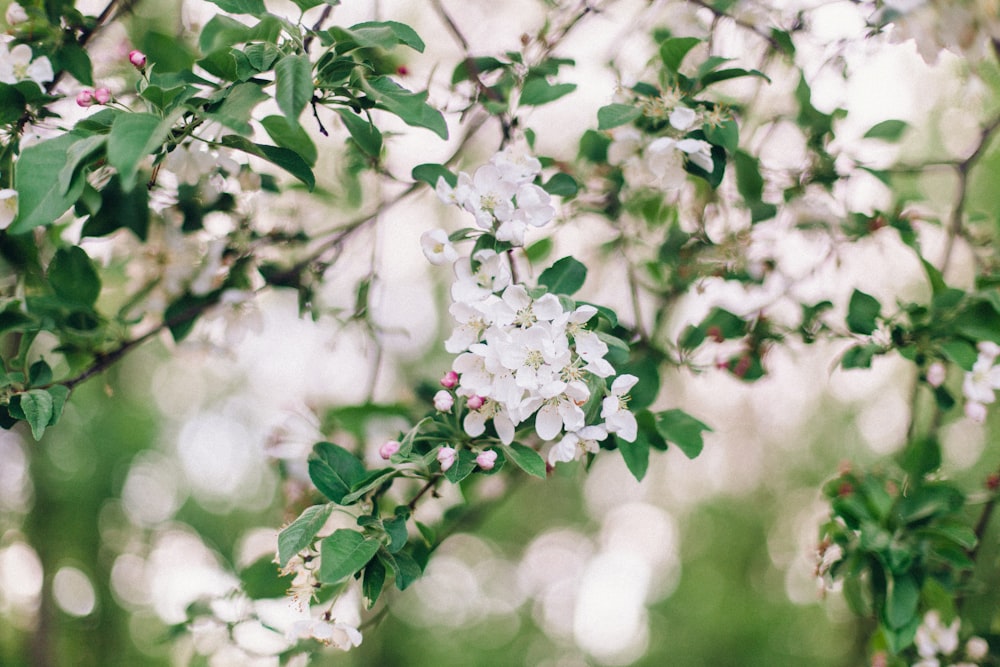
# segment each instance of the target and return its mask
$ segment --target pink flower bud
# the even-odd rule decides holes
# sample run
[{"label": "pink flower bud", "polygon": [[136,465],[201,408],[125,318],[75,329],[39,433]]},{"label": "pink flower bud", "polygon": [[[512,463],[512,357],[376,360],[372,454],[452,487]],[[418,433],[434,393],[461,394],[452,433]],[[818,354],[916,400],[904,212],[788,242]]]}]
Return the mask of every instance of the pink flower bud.
[{"label": "pink flower bud", "polygon": [[468,408],[472,410],[476,410],[481,409],[485,402],[485,400],[482,396],[475,395],[468,398],[466,404]]},{"label": "pink flower bud", "polygon": [[946,378],[946,369],[943,363],[938,361],[931,364],[926,371],[926,380],[929,385],[936,388],[942,385]]},{"label": "pink flower bud", "polygon": [[455,371],[449,371],[441,378],[440,382],[441,386],[449,389],[454,387],[457,385],[459,377]]},{"label": "pink flower bud", "polygon": [[128,55],[129,62],[137,69],[143,69],[146,63],[146,55],[138,50],[131,50]]},{"label": "pink flower bud", "polygon": [[110,101],[112,97],[111,92],[107,87],[101,87],[96,89],[93,93],[93,97],[96,103],[102,105],[106,104]]},{"label": "pink flower bud", "polygon": [[456,450],[450,446],[444,446],[439,449],[436,457],[441,467],[442,472],[446,471],[455,463]]},{"label": "pink flower bud", "polygon": [[494,467],[498,455],[495,450],[485,450],[478,454],[476,458],[476,462],[481,469],[486,470],[490,470]]},{"label": "pink flower bud", "polygon": [[975,423],[980,424],[984,423],[986,421],[987,413],[987,409],[985,405],[981,403],[970,401],[965,403],[964,410],[966,417]]},{"label": "pink flower bud", "polygon": [[77,105],[84,108],[90,107],[94,103],[93,94],[93,90],[85,89],[78,93],[76,100]]},{"label": "pink flower bud", "polygon": [[379,449],[379,454],[382,459],[389,460],[394,454],[398,452],[401,446],[401,442],[390,440],[382,444]]},{"label": "pink flower bud", "polygon": [[445,390],[440,390],[435,395],[433,399],[433,403],[436,410],[440,412],[448,412],[453,408],[454,398],[451,393]]}]

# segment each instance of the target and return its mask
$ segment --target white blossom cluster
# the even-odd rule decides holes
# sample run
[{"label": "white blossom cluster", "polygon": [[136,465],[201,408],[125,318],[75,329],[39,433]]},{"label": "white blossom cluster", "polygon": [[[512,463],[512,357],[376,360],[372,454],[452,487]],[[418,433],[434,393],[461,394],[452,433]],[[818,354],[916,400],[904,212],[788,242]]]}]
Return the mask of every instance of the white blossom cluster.
[{"label": "white blossom cluster", "polygon": [[0,42],[0,82],[12,85],[22,81],[30,80],[36,82],[40,87],[54,80],[54,72],[50,60],[46,57],[34,58],[31,47],[26,44],[19,44],[9,49],[6,42]]},{"label": "white blossom cluster", "polygon": [[471,177],[465,172],[460,172],[454,188],[442,177],[438,179],[436,189],[438,195],[444,202],[460,206],[474,216],[477,226],[494,235],[497,239],[518,247],[524,245],[524,236],[528,226],[543,227],[555,217],[555,211],[548,193],[533,182],[541,170],[541,165],[537,158],[529,154],[510,149],[496,153],[487,164],[480,166]]},{"label": "white blossom cluster", "polygon": [[966,372],[963,384],[963,393],[966,399],[965,414],[972,420],[978,423],[984,422],[987,415],[986,405],[995,402],[995,391],[1000,388],[1000,366],[996,363],[1000,355],[1000,345],[987,341],[978,344],[979,355],[971,371]]},{"label": "white blossom cluster", "polygon": [[964,650],[964,660],[956,662],[942,662],[939,658],[949,657],[955,658],[959,648],[959,639],[960,619],[955,618],[949,625],[945,626],[937,610],[930,610],[925,616],[915,635],[914,642],[921,659],[913,667],[964,667],[975,667],[989,654],[989,646],[985,639],[973,636],[967,641]]},{"label": "white blossom cluster", "polygon": [[974,59],[981,59],[989,54],[992,41],[1000,39],[1000,14],[995,0],[973,0],[965,2],[952,2],[945,0],[885,0],[881,20],[893,26],[889,34],[891,42],[898,43],[912,39],[921,57],[928,63],[936,63],[940,50],[949,50],[957,54]]},{"label": "white blossom cluster", "polygon": [[[424,252],[434,264],[454,259],[455,280],[451,288],[450,312],[457,323],[444,348],[456,356],[452,368],[454,381],[444,385],[466,400],[467,413],[462,426],[472,438],[482,435],[490,421],[504,444],[512,443],[518,426],[534,417],[535,432],[543,442],[559,441],[548,451],[549,463],[575,460],[586,451],[597,452],[599,442],[614,434],[630,443],[638,436],[635,416],[627,409],[628,393],[638,378],[625,374],[614,379],[602,403],[599,423],[588,423],[583,407],[590,401],[593,387],[602,387],[616,372],[606,358],[608,345],[585,325],[597,314],[597,309],[586,304],[568,311],[557,296],[547,293],[538,294],[513,281],[507,258],[491,249],[480,249],[471,258],[458,255],[441,229],[423,235]],[[541,167],[533,156],[514,157],[506,150],[478,169],[472,180],[463,174],[454,190],[439,180],[438,191],[447,200],[451,198],[475,215],[480,226],[494,232],[498,238],[523,243],[524,224],[539,226],[553,217],[545,192],[529,183]],[[452,402],[434,401],[449,410]],[[501,238],[502,229],[510,231]]]},{"label": "white blossom cluster", "polygon": [[[639,132],[636,128],[630,126],[616,130],[608,150],[608,163],[623,168],[627,183],[671,191],[680,188],[686,180],[685,163],[689,161],[710,174],[714,168],[711,152],[711,144],[703,140],[690,138],[675,138],[670,136],[652,137]],[[677,104],[669,112],[664,111],[672,129],[678,132],[685,132],[693,128],[702,120],[696,110]]]}]

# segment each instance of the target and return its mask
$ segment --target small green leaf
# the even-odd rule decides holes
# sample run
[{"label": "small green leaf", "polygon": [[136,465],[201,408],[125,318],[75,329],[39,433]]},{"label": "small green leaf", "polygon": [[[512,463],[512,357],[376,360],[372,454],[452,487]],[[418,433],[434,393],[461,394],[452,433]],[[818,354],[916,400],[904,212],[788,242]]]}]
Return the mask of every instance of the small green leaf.
[{"label": "small green leaf", "polygon": [[283,116],[272,115],[261,119],[261,125],[278,146],[292,151],[299,155],[308,166],[313,167],[317,161],[318,153],[315,144],[309,135],[301,125],[292,126]]},{"label": "small green leaf", "polygon": [[329,442],[320,442],[315,445],[308,461],[308,466],[310,478],[319,490],[332,501],[341,504],[344,497],[350,493],[353,485],[365,476],[365,468],[360,460],[345,449]]},{"label": "small green leaf", "polygon": [[294,577],[290,575],[281,576],[278,568],[271,556],[263,556],[248,567],[240,571],[239,575],[242,586],[242,592],[252,599],[266,599],[283,597],[290,587]]},{"label": "small green leaf", "polygon": [[100,293],[101,281],[94,265],[85,251],[77,245],[57,250],[47,270],[49,282],[57,296],[70,304],[88,307],[93,306]]},{"label": "small green leaf", "polygon": [[352,504],[374,489],[400,475],[402,471],[397,468],[388,467],[377,470],[370,471],[352,485],[351,492],[343,497],[340,504]]},{"label": "small green leaf", "polygon": [[548,288],[551,293],[571,296],[583,286],[587,273],[587,267],[573,257],[564,257],[542,272],[538,279],[538,283]]},{"label": "small green leaf", "polygon": [[330,584],[336,583],[353,575],[367,565],[379,550],[380,544],[378,540],[367,538],[357,531],[349,529],[338,529],[331,535],[322,540],[320,551],[320,566],[317,578],[320,582]]},{"label": "small green leaf", "polygon": [[32,364],[29,369],[28,383],[32,386],[44,385],[50,383],[53,377],[52,370],[48,363],[43,360],[45,359],[40,359]]},{"label": "small green leaf", "polygon": [[426,104],[427,92],[415,93],[407,90],[387,77],[382,76],[368,80],[362,79],[360,83],[362,88],[378,106],[396,115],[408,125],[430,129],[443,139],[448,139],[448,130],[443,116],[441,112]]},{"label": "small green leaf", "polygon": [[458,484],[472,473],[476,467],[476,455],[468,449],[461,449],[456,453],[455,460],[445,473],[445,478],[450,482],[454,484]]},{"label": "small green leaf", "polygon": [[268,99],[268,95],[262,91],[260,86],[255,83],[246,82],[233,85],[226,96],[218,106],[206,112],[206,116],[243,135],[252,135],[252,128],[249,122],[255,107],[262,102]]},{"label": "small green leaf", "polygon": [[894,142],[898,141],[909,126],[907,122],[900,120],[886,120],[876,124],[865,133],[864,138],[869,139],[880,139],[890,142]]},{"label": "small green leaf", "polygon": [[421,576],[422,570],[420,566],[407,552],[403,551],[395,554],[391,554],[386,550],[382,550],[378,552],[380,560],[390,568],[393,572],[397,588],[402,591],[408,587]]},{"label": "small green leaf", "polygon": [[569,83],[555,84],[551,84],[543,78],[532,78],[527,81],[523,87],[519,101],[522,106],[539,106],[556,100],[572,92],[577,88],[576,84]]},{"label": "small green leaf", "polygon": [[630,105],[616,103],[599,108],[597,114],[599,130],[608,130],[631,122],[637,119],[642,115],[642,111],[637,107]]},{"label": "small green leaf", "polygon": [[14,186],[18,194],[18,216],[7,229],[8,234],[21,234],[40,226],[49,225],[70,208],[84,190],[86,179],[78,175],[65,191],[61,186],[57,176],[68,161],[68,151],[81,138],[72,133],[25,147],[15,164]]},{"label": "small green leaf", "polygon": [[263,0],[209,0],[211,2],[227,12],[235,14],[244,14],[248,15],[259,16],[266,13],[266,9]]},{"label": "small green leaf", "polygon": [[5,125],[16,122],[24,113],[27,102],[23,94],[16,88],[12,85],[0,82],[0,125]]},{"label": "small green leaf", "polygon": [[302,111],[313,96],[312,66],[308,56],[291,54],[278,61],[274,67],[276,84],[276,100],[280,109],[292,127],[298,127],[298,119]]},{"label": "small green leaf", "polygon": [[337,109],[336,111],[343,121],[355,143],[364,153],[377,160],[380,156],[383,142],[381,132],[368,120],[347,109]]},{"label": "small green leaf", "polygon": [[874,355],[881,351],[880,345],[872,344],[859,344],[847,349],[842,356],[840,364],[843,369],[870,368]]},{"label": "small green leaf", "polygon": [[279,565],[283,568],[287,565],[290,559],[309,545],[325,524],[333,509],[334,505],[327,503],[306,508],[296,520],[278,534],[278,549]]},{"label": "small green leaf", "polygon": [[700,39],[692,37],[679,37],[665,39],[661,44],[659,52],[662,61],[668,70],[676,74],[679,70],[680,66],[688,52],[700,43]]},{"label": "small green leaf", "polygon": [[568,198],[576,195],[579,190],[579,185],[576,180],[568,174],[562,173],[556,173],[550,180],[541,186],[547,192],[552,195]]},{"label": "small green leaf", "polygon": [[925,475],[937,469],[941,463],[941,452],[940,445],[935,438],[922,438],[913,440],[901,451],[897,458],[901,468],[915,478],[921,478]]},{"label": "small green leaf", "polygon": [[53,415],[53,398],[47,391],[40,389],[34,389],[14,396],[18,401],[18,406],[25,419],[30,426],[33,436],[36,441],[40,440]]},{"label": "small green leaf", "polygon": [[909,624],[916,614],[919,600],[920,589],[912,575],[898,575],[890,578],[887,583],[885,615],[885,619],[890,628],[899,629]]},{"label": "small green leaf", "polygon": [[405,546],[408,538],[408,533],[406,525],[407,516],[398,515],[390,519],[383,520],[383,526],[390,539],[389,544],[387,548],[390,553],[396,553]]},{"label": "small green leaf", "polygon": [[380,558],[375,558],[369,562],[364,571],[362,583],[362,592],[366,609],[371,609],[377,601],[383,588],[386,577],[386,569]]},{"label": "small green leaf", "polygon": [[422,181],[435,188],[439,178],[444,178],[447,183],[453,188],[457,183],[457,176],[441,164],[426,163],[414,167],[411,173],[412,178],[416,181]]},{"label": "small green leaf", "polygon": [[647,472],[649,463],[650,446],[649,442],[643,433],[639,432],[634,442],[629,442],[621,438],[616,435],[615,438],[618,448],[621,452],[627,467],[637,481],[641,481]]},{"label": "small green leaf", "polygon": [[688,458],[692,459],[698,456],[703,448],[702,432],[712,432],[710,427],[680,409],[673,409],[656,414],[656,429],[665,440],[679,447]]},{"label": "small green leaf", "polygon": [[[360,47],[376,47],[388,50],[397,45],[404,45],[422,53],[425,47],[424,43],[417,33],[409,26],[403,23],[393,21],[373,22],[356,23],[345,31]],[[338,46],[338,52],[342,52]]]},{"label": "small green leaf", "polygon": [[162,119],[156,115],[145,113],[124,113],[117,116],[112,124],[107,144],[107,152],[108,162],[118,170],[122,189],[127,192],[135,186],[138,168],[145,157],[162,145],[171,129],[173,122],[173,118]]},{"label": "small green leaf", "polygon": [[966,371],[972,371],[974,365],[978,357],[978,353],[976,347],[965,340],[955,339],[941,344],[941,351],[944,356]]},{"label": "small green leaf", "polygon": [[760,165],[755,157],[741,150],[737,150],[733,155],[733,159],[736,173],[738,191],[747,202],[760,202],[763,193],[764,181],[760,173]]},{"label": "small green leaf", "polygon": [[757,77],[762,78],[769,82],[771,81],[769,77],[761,71],[754,69],[750,70],[738,68],[730,68],[728,69],[714,71],[705,75],[700,78],[700,83],[703,88],[718,82],[745,77]]},{"label": "small green leaf", "polygon": [[304,183],[311,191],[315,186],[315,178],[309,166],[301,156],[292,150],[279,147],[253,143],[243,137],[235,135],[227,135],[222,138],[221,144],[227,147],[243,151],[269,161],[283,169]]},{"label": "small green leaf", "polygon": [[848,307],[847,320],[848,327],[852,332],[869,335],[877,328],[877,320],[880,316],[881,306],[880,302],[872,296],[859,290],[855,289],[852,294]]},{"label": "small green leaf", "polygon": [[511,460],[526,473],[544,479],[546,476],[546,466],[545,462],[539,454],[534,450],[526,446],[519,443],[512,443],[514,444],[500,446],[506,457]]}]

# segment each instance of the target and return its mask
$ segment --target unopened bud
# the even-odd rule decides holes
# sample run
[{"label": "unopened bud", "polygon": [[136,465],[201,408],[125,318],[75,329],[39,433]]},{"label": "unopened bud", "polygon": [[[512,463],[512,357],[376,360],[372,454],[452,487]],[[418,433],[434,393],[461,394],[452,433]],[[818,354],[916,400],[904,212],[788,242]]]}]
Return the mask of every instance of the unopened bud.
[{"label": "unopened bud", "polygon": [[447,471],[454,463],[456,454],[456,450],[450,446],[443,446],[439,449],[436,457],[441,467],[442,472]]},{"label": "unopened bud", "polygon": [[475,395],[468,398],[466,402],[467,407],[471,410],[479,410],[485,404],[485,400],[482,396]]},{"label": "unopened bud", "polygon": [[982,424],[986,421],[987,413],[987,409],[984,404],[972,401],[965,402],[964,411],[966,417],[975,423]]},{"label": "unopened bud", "polygon": [[494,467],[498,455],[495,450],[485,450],[478,454],[476,458],[476,462],[479,467],[484,470],[490,470]]},{"label": "unopened bud", "polygon": [[128,55],[129,62],[137,69],[143,69],[146,64],[146,55],[138,50],[131,50]]},{"label": "unopened bud", "polygon": [[26,22],[30,19],[25,9],[19,3],[11,3],[7,8],[5,15],[5,19],[8,25],[12,26]]},{"label": "unopened bud", "polygon": [[93,93],[93,97],[95,102],[102,105],[106,104],[110,101],[112,97],[111,92],[107,87],[101,87],[96,89]]},{"label": "unopened bud", "polygon": [[78,106],[85,108],[92,106],[94,103],[93,91],[86,89],[79,92],[76,98],[76,102]]},{"label": "unopened bud", "polygon": [[993,472],[987,477],[986,484],[987,489],[991,491],[996,491],[1000,486],[1000,473]]},{"label": "unopened bud", "polygon": [[449,412],[452,408],[454,402],[454,398],[451,393],[445,390],[440,390],[435,395],[433,399],[433,403],[436,410],[440,412]]},{"label": "unopened bud", "polygon": [[926,380],[929,385],[936,388],[941,386],[944,382],[946,378],[946,369],[943,363],[936,361],[929,366],[926,372]]},{"label": "unopened bud", "polygon": [[398,452],[401,446],[400,442],[393,440],[389,440],[382,444],[379,449],[379,454],[382,459],[389,460],[392,456]]},{"label": "unopened bud", "polygon": [[980,661],[987,657],[989,650],[989,645],[987,641],[981,637],[973,636],[968,641],[965,648],[967,656],[973,660]]},{"label": "unopened bud", "polygon": [[441,378],[440,382],[441,386],[451,389],[457,385],[459,378],[458,374],[454,371],[450,370]]}]

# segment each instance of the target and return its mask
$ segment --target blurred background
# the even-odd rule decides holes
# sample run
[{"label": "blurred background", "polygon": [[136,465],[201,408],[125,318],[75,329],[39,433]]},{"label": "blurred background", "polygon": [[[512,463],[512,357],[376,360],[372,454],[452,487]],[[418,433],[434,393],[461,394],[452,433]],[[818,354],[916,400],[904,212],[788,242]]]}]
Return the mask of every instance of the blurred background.
[{"label": "blurred background", "polygon": [[[427,192],[387,211],[346,249],[318,297],[330,314],[315,322],[299,318],[295,293],[262,293],[237,327],[205,320],[182,345],[158,338],[75,391],[61,423],[36,444],[22,428],[0,433],[0,665],[273,665],[277,661],[257,636],[230,643],[207,628],[178,634],[193,603],[227,598],[252,566],[271,559],[312,443],[326,436],[374,455],[380,443],[407,427],[405,404],[450,366],[440,341],[448,334],[447,271],[425,264],[418,238],[425,229],[467,224]],[[475,490],[490,501],[438,550],[423,578],[404,594],[395,593],[363,629],[363,645],[347,653],[329,650],[315,665],[483,665],[854,666],[864,660],[861,628],[836,591],[825,591],[815,575],[818,527],[825,515],[818,488],[847,460],[860,466],[898,451],[907,435],[915,370],[897,357],[877,358],[871,370],[837,370],[842,343],[774,348],[765,378],[749,384],[725,373],[670,372],[655,405],[682,408],[714,427],[701,456],[691,461],[675,450],[653,456],[646,479],[637,484],[616,452],[600,455],[588,473],[578,465],[561,466],[550,478]],[[810,79],[816,108],[847,108],[833,151],[878,167],[962,156],[973,146],[1000,81],[992,63],[971,75],[967,61],[946,52],[928,65],[912,44],[867,35],[864,3],[775,1],[768,3],[715,3],[754,25],[803,20],[809,28],[796,34],[797,60]],[[754,236],[754,250],[777,261],[776,278],[751,288],[708,279],[668,315],[676,333],[717,305],[744,312],[763,309],[775,317],[798,303],[830,297],[840,309],[855,286],[880,297],[918,298],[927,291],[918,261],[888,228],[845,246],[826,233],[800,229],[781,216]],[[576,59],[563,78],[580,86],[572,95],[523,116],[537,136],[537,153],[572,161],[580,138],[620,84],[638,81],[655,49],[651,28],[703,36],[716,18],[698,2],[604,2],[561,43],[557,54]],[[428,45],[425,54],[402,54],[404,86],[429,90],[431,103],[445,110],[455,138],[460,119],[451,114],[450,71],[463,54],[430,4],[345,0],[332,11],[333,24],[392,19],[412,24]],[[325,139],[310,128],[322,148],[316,172],[326,196],[260,194],[257,209],[263,225],[295,220],[308,230],[352,219],[375,184],[346,185],[342,127]],[[170,58],[174,34],[194,49],[193,34],[218,8],[202,1],[137,3],[130,18],[104,32],[93,49],[96,69],[135,45],[156,62]],[[577,6],[570,2],[443,0],[478,56],[515,49],[549,17]],[[609,234],[604,221],[581,214],[551,230],[555,257],[573,253],[592,268],[580,298],[618,308],[624,320],[634,321],[619,262],[594,250]],[[955,417],[944,429],[945,472],[974,483],[996,464],[994,427]],[[849,173],[806,214],[821,222],[892,206],[897,196],[868,172]],[[778,172],[803,160],[803,135],[791,120],[742,135],[766,168]],[[400,124],[386,156],[389,172],[406,175],[415,164],[444,160],[454,147]],[[952,204],[954,177],[946,170],[926,169],[895,184],[924,199],[928,220],[944,217]],[[755,68],[759,45],[741,27],[725,19],[716,28],[712,50]],[[758,108],[785,115],[798,79],[778,68],[770,85],[753,84]],[[989,179],[995,149],[971,183],[969,210],[996,219],[999,205]],[[860,139],[867,129],[885,119],[905,119],[912,128],[899,146]],[[499,130],[487,124],[471,144],[463,168],[472,169],[499,146]],[[359,280],[371,278],[374,328],[349,318]],[[84,246],[124,282],[130,277],[113,239]],[[971,255],[959,248],[948,278],[959,286],[972,280]],[[942,243],[940,228],[929,223],[921,230],[929,254]],[[456,501],[446,494],[420,510],[433,518]],[[297,17],[292,3],[267,0],[269,11]],[[748,94],[740,85],[720,89],[722,97]],[[349,406],[380,405],[359,419]],[[72,99],[76,85],[68,79],[59,88]],[[78,2],[84,12],[98,13],[103,6]],[[110,73],[107,85],[125,86]]]}]

